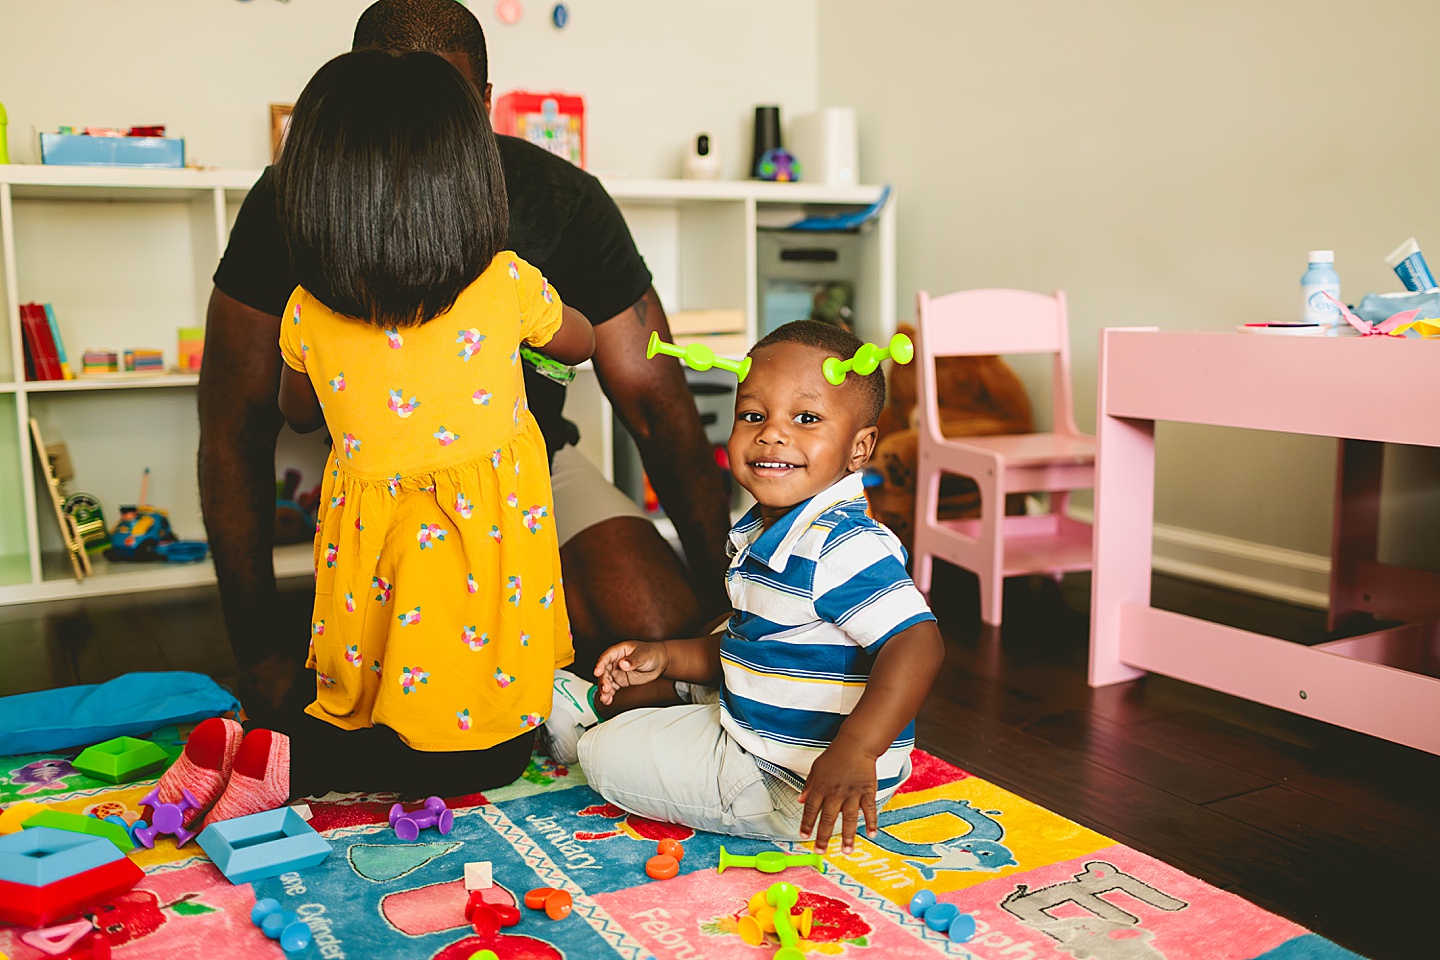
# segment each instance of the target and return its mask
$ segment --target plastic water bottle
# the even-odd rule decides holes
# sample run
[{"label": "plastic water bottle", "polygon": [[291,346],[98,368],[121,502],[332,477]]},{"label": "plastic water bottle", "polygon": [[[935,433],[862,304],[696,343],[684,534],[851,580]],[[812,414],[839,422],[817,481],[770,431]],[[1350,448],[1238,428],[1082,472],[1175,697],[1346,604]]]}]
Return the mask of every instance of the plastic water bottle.
[{"label": "plastic water bottle", "polygon": [[1322,294],[1328,293],[1338,299],[1340,295],[1340,279],[1333,266],[1334,254],[1332,250],[1313,250],[1308,253],[1308,268],[1302,276],[1301,285],[1303,300],[1303,322],[1320,324],[1324,335],[1337,336],[1343,323],[1338,307]]}]

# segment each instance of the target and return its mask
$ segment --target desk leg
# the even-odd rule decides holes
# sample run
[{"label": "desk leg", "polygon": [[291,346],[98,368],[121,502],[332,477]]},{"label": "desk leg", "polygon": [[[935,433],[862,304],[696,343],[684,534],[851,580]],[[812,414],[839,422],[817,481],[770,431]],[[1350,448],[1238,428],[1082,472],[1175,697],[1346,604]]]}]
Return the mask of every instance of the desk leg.
[{"label": "desk leg", "polygon": [[1102,398],[1097,433],[1089,682],[1094,687],[1142,677],[1143,672],[1122,663],[1121,604],[1128,603],[1150,606],[1154,487],[1154,421],[1111,417],[1104,412],[1102,372]]},{"label": "desk leg", "polygon": [[1338,442],[1338,459],[1333,518],[1329,610],[1326,628],[1333,631],[1357,614],[1373,609],[1360,584],[1359,571],[1361,563],[1374,563],[1377,558],[1384,443],[1341,438]]}]

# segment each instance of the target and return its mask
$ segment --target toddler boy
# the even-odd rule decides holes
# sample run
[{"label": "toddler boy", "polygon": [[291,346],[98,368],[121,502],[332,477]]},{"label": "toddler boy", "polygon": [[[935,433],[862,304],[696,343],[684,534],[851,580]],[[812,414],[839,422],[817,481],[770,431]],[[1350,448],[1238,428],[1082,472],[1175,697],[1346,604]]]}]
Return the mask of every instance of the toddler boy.
[{"label": "toddler boy", "polygon": [[735,422],[728,446],[732,474],[758,502],[730,531],[727,587],[735,610],[722,632],[701,638],[615,644],[602,654],[595,669],[599,687],[557,670],[555,706],[546,729],[560,761],[578,758],[593,789],[630,813],[714,832],[790,840],[815,836],[815,850],[825,850],[839,817],[843,851],[850,853],[860,816],[873,836],[879,809],[909,775],[915,717],[943,660],[943,644],[932,613],[904,569],[904,549],[890,531],[867,516],[860,470],[872,455],[885,392],[883,374],[851,375],[834,387],[821,374],[825,357],[850,358],[861,344],[851,333],[820,322],[798,321],[777,329],[751,348],[752,368],[737,390]]}]

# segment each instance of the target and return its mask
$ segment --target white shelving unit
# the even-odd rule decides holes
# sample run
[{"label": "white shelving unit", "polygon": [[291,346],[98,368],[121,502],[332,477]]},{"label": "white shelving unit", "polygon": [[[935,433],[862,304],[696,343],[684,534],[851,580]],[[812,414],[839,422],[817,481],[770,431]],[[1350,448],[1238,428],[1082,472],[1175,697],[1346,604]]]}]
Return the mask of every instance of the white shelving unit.
[{"label": "white shelving unit", "polygon": [[[194,375],[25,382],[19,303],[35,301],[52,303],[73,362],[85,348],[164,348],[168,367],[175,363],[178,328],[202,326],[214,268],[244,196],[260,174],[257,170],[158,170],[0,165],[0,252],[3,256],[4,329],[0,333],[0,605],[197,586],[214,582],[212,565],[96,564],[96,575],[78,584],[69,573],[53,516],[43,501],[27,423],[36,417],[49,440],[66,442],[77,474],[68,489],[96,494],[112,524],[121,504],[137,500],[143,469],[151,468],[149,500],[166,508],[178,536],[204,537],[195,474],[198,439]],[[667,309],[743,309],[749,338],[758,333],[766,275],[761,231],[811,214],[863,208],[878,199],[880,188],[768,183],[606,179],[604,183],[627,219]],[[853,262],[855,328],[864,339],[880,341],[895,328],[895,207],[893,200],[866,230],[843,238]],[[581,449],[611,476],[616,442],[611,411],[588,364],[572,386],[565,413],[582,431]],[[325,456],[314,440],[284,434],[276,463],[297,465],[312,483]],[[281,578],[311,574],[310,544],[277,547],[276,572]],[[830,235],[781,235],[783,242],[823,244]],[[820,268],[815,279],[832,279]]]}]

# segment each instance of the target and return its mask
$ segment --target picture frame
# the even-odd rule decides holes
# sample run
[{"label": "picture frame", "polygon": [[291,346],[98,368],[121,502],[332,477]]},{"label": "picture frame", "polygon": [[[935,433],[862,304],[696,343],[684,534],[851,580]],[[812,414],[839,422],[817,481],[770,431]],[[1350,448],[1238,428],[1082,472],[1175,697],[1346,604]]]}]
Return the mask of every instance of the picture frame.
[{"label": "picture frame", "polygon": [[270,122],[272,157],[277,156],[289,124],[290,117],[293,109],[293,104],[270,103]]}]

